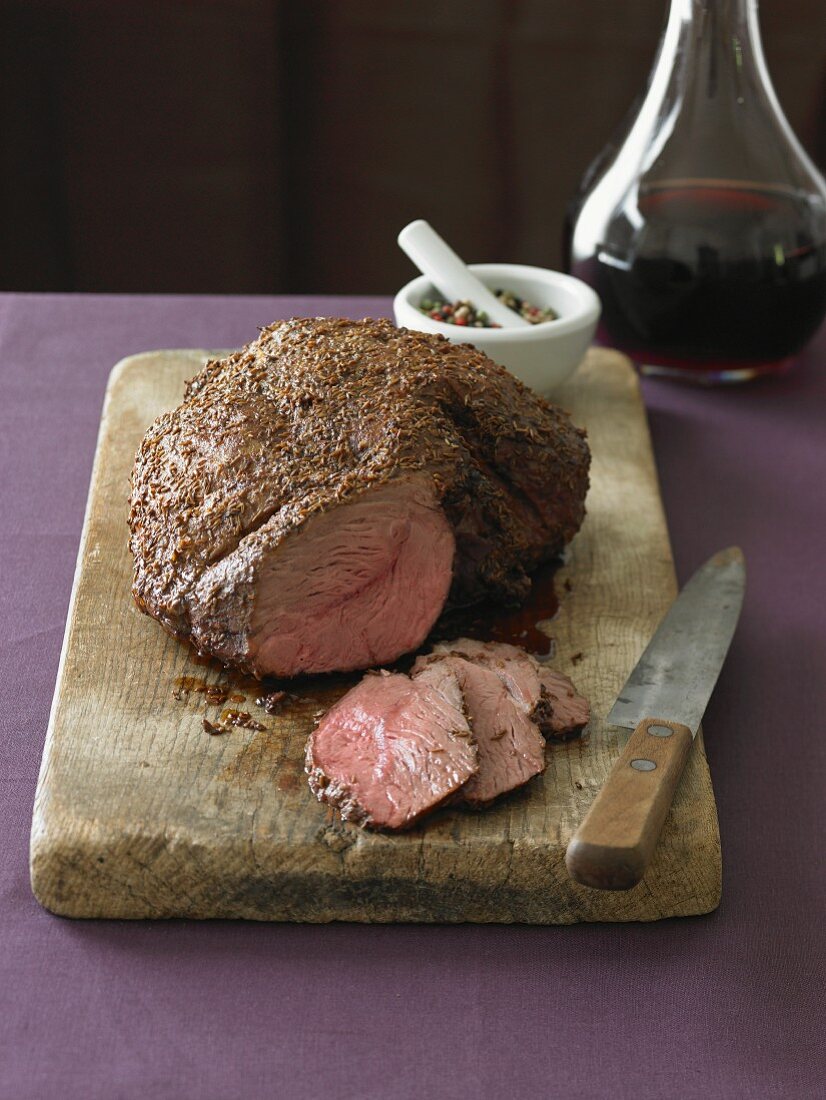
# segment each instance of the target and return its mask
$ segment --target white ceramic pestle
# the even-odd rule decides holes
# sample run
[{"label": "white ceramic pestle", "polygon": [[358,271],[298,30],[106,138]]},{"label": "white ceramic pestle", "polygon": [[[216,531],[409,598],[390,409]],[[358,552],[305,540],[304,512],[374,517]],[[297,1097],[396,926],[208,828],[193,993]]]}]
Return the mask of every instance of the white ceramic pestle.
[{"label": "white ceramic pestle", "polygon": [[418,219],[407,225],[398,235],[398,245],[448,302],[469,301],[480,311],[484,311],[490,320],[506,328],[531,327],[530,323],[499,300],[468,268],[462,260],[434,229],[424,219]]}]

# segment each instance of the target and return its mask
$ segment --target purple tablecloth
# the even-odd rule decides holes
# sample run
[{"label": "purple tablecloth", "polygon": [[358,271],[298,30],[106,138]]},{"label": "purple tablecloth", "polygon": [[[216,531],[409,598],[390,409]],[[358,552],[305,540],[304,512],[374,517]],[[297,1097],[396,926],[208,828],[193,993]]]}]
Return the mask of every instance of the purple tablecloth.
[{"label": "purple tablecloth", "polygon": [[746,388],[704,392],[651,381],[644,385],[680,579],[716,549],[736,541],[746,550],[750,585],[741,625],[705,723],[723,839],[724,889],[721,909],[709,917],[638,926],[508,927],[312,926],[169,922],[70,922],[44,913],[30,894],[27,866],[30,814],[63,633],[105,382],[112,364],[124,355],[162,346],[235,346],[277,315],[339,312],[356,316],[388,311],[387,300],[26,296],[0,296],[0,552],[2,624],[0,635],[0,844],[0,1096],[9,1100],[263,1097],[400,1100],[423,1097],[700,1098],[823,1097],[826,738],[826,513],[826,332],[787,378]]}]

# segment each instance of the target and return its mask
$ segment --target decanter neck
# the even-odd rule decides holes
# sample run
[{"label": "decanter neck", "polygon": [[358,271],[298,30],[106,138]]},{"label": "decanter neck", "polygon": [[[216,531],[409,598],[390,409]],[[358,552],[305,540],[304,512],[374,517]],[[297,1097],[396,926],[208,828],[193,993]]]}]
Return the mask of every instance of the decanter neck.
[{"label": "decanter neck", "polygon": [[743,104],[751,97],[763,98],[767,88],[771,87],[763,53],[759,27],[757,0],[672,0],[657,68],[663,68],[680,80],[684,96],[720,106],[726,104]]},{"label": "decanter neck", "polygon": [[645,100],[626,144],[638,149],[641,163],[657,175],[711,176],[721,178],[782,181],[792,176],[816,180],[817,174],[791,131],[775,95],[762,50],[757,0],[671,0],[670,10]]}]

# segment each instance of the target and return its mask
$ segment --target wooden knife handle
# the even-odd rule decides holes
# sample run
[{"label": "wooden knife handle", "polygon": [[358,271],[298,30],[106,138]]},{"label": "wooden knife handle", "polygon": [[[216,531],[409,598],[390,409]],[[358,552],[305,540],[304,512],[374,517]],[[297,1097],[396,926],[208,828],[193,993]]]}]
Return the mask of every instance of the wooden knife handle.
[{"label": "wooden knife handle", "polygon": [[566,863],[569,874],[577,882],[596,889],[627,890],[636,885],[644,875],[656,845],[691,747],[692,735],[688,727],[672,721],[651,718],[642,720],[634,731],[583,821],[569,843],[566,854]]}]

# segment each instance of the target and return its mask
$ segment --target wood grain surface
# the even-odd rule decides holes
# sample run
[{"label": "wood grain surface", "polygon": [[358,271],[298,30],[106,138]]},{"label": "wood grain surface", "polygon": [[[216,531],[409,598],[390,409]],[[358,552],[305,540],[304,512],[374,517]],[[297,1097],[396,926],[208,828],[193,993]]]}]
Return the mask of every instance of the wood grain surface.
[{"label": "wood grain surface", "polygon": [[[717,816],[702,738],[698,735],[647,875],[629,892],[595,891],[571,881],[564,865],[565,850],[628,736],[600,722],[677,590],[643,404],[632,366],[619,354],[595,349],[556,397],[588,431],[594,459],[587,518],[559,575],[560,611],[548,628],[556,643],[555,667],[569,674],[591,701],[595,717],[582,741],[548,747],[548,770],[521,792],[482,813],[445,809],[402,836],[373,834],[345,824],[311,796],[303,775],[303,748],[314,717],[344,691],[353,678],[321,676],[301,684],[299,700],[275,717],[256,705],[257,685],[196,661],[192,652],[135,609],[130,596],[131,569],[126,526],[128,479],[136,446],[152,418],[179,402],[184,379],[196,372],[207,352],[153,351],[118,363],[108,387],[69,615],[35,804],[30,845],[33,893],[52,912],[73,917],[237,917],[263,920],[444,921],[559,923],[642,920],[709,912],[720,902],[721,868]],[[203,719],[216,724],[228,707],[249,713],[261,729],[234,727],[217,736],[206,731]],[[182,690],[180,677],[195,678],[189,686],[222,685],[237,697],[217,704],[202,690]]]}]

